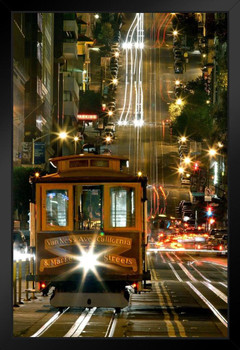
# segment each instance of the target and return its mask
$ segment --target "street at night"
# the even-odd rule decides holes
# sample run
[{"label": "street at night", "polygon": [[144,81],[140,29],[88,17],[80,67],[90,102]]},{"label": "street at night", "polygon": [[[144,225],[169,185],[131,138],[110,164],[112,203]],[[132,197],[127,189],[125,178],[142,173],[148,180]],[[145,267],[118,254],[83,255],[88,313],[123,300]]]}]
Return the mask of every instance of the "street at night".
[{"label": "street at night", "polygon": [[14,77],[13,82],[13,205],[13,337],[101,337],[226,338],[228,334],[228,262],[227,103],[228,81],[227,58],[227,13],[14,13],[13,36]]}]

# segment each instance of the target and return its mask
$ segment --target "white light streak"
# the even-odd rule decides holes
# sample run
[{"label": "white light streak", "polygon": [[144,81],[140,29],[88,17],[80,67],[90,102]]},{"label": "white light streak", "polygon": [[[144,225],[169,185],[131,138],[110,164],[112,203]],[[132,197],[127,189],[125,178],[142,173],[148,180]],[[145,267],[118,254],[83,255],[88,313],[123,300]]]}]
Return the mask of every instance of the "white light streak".
[{"label": "white light streak", "polygon": [[[144,47],[144,13],[137,13],[127,33],[126,39],[122,46],[126,50],[125,59],[125,65],[126,69],[125,78],[125,88],[124,101],[123,106],[118,125],[124,125],[129,124],[131,117],[135,126],[143,126],[143,100],[142,77],[142,50]],[[133,95],[136,97],[133,100]],[[133,110],[134,112],[133,116],[132,114]]]}]

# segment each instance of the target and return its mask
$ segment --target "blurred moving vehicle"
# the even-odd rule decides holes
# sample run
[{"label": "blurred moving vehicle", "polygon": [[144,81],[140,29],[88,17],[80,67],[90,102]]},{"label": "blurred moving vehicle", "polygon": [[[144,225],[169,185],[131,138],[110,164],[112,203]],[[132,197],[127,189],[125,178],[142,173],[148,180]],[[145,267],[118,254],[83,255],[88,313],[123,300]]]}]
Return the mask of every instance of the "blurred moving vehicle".
[{"label": "blurred moving vehicle", "polygon": [[204,248],[208,250],[212,250],[216,251],[221,254],[226,254],[227,248],[227,241],[222,239],[219,239],[214,237],[210,237],[207,242]]}]

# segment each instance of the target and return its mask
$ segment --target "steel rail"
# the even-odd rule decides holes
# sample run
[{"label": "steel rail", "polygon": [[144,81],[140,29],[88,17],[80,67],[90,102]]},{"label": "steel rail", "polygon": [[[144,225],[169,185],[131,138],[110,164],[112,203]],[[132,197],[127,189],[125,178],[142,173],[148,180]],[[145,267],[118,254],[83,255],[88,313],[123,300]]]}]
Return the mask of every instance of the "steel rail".
[{"label": "steel rail", "polygon": [[31,337],[39,337],[48,329],[62,316],[65,312],[69,310],[69,306],[62,311],[63,312],[59,311],[43,325],[38,331],[34,333]]},{"label": "steel rail", "polygon": [[[210,309],[215,315],[222,323],[225,327],[228,327],[228,322],[223,316],[214,306],[190,281],[186,281],[185,283],[189,284],[188,285],[200,298]],[[184,282],[181,278],[177,272],[174,268],[171,263],[168,263],[170,267],[179,281],[182,282]],[[196,281],[194,277],[191,280],[195,282]],[[181,268],[180,264],[179,263],[178,264]],[[185,272],[184,269],[183,271]],[[189,276],[188,273],[187,275]],[[189,273],[190,275],[190,272]]]},{"label": "steel rail", "polygon": [[63,336],[65,337],[79,337],[80,335],[83,331],[93,314],[97,308],[95,307],[94,307],[90,309],[86,308],[75,322],[68,332]]},{"label": "steel rail", "polygon": [[115,309],[115,311],[114,311],[109,324],[106,332],[104,337],[113,337],[114,332],[116,327],[118,316]]}]

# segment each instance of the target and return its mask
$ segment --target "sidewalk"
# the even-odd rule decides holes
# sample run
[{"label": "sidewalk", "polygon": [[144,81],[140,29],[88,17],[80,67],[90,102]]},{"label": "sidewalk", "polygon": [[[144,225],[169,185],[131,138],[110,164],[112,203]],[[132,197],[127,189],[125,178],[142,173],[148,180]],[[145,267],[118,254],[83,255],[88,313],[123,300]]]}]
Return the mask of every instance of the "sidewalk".
[{"label": "sidewalk", "polygon": [[24,304],[21,304],[17,307],[13,307],[13,337],[29,337],[40,328],[42,324],[44,324],[47,320],[51,318],[56,311],[57,310],[50,305],[50,296],[43,297],[41,293],[36,293],[36,299],[30,299],[29,301],[25,301],[25,293],[22,293],[22,297],[21,300]]}]

